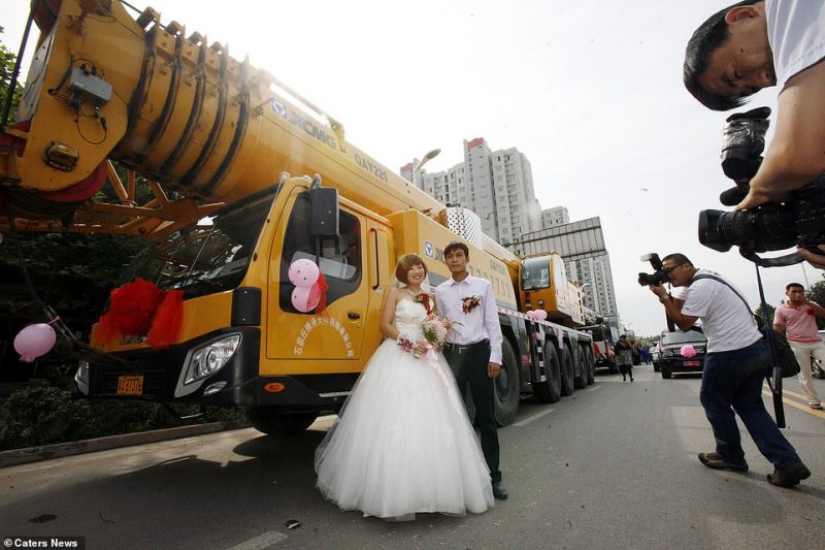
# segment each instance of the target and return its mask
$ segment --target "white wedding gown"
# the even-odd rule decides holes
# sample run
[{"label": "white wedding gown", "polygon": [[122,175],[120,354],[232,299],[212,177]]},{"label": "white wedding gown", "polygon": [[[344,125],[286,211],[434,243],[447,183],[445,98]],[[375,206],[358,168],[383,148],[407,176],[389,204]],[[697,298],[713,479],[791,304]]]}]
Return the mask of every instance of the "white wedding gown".
[{"label": "white wedding gown", "polygon": [[[459,395],[453,374],[442,354],[433,351],[417,359],[411,353],[403,351],[394,340],[385,340],[376,351],[358,380],[336,423],[316,451],[315,468],[318,476],[317,485],[323,495],[344,510],[360,510],[367,516],[403,520],[414,519],[414,514],[438,512],[453,515],[482,512],[494,506],[489,470]],[[426,314],[424,305],[405,298],[397,304],[394,325],[411,340],[423,338],[421,324]]]}]

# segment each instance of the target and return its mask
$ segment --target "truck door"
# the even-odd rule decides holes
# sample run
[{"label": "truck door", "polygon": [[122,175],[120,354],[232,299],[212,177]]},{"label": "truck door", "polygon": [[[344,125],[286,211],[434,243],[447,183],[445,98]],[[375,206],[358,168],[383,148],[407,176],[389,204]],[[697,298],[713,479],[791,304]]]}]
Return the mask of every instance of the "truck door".
[{"label": "truck door", "polygon": [[[277,232],[270,256],[270,267],[266,330],[267,357],[274,359],[299,360],[308,367],[307,373],[358,371],[357,363],[361,357],[369,300],[369,278],[364,269],[366,232],[366,221],[363,216],[342,204],[339,215],[339,236],[311,239],[309,195],[304,192],[295,195],[284,231]],[[328,287],[326,293],[326,312],[319,312],[316,307],[307,312],[300,312],[291,300],[295,288],[288,276],[289,266],[298,259],[308,259],[317,264]],[[295,373],[295,364],[287,361],[277,363],[276,370],[288,369]],[[304,363],[305,360],[324,360],[320,362]]]}]

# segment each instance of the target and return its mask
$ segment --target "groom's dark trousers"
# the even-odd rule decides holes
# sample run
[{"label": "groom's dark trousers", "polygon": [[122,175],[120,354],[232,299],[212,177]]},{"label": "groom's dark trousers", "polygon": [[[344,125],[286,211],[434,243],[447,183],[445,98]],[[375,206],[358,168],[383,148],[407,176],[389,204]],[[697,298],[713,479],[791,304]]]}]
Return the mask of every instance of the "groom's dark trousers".
[{"label": "groom's dark trousers", "polygon": [[499,469],[499,443],[497,433],[497,424],[494,414],[495,407],[494,398],[494,380],[489,378],[487,369],[490,357],[490,350],[489,341],[485,341],[467,346],[459,346],[448,343],[444,345],[443,353],[455,376],[462,397],[469,383],[473,403],[475,408],[475,420],[474,425],[479,429],[481,438],[481,447],[486,461],[491,472],[491,482],[496,483],[501,482],[501,473]]}]

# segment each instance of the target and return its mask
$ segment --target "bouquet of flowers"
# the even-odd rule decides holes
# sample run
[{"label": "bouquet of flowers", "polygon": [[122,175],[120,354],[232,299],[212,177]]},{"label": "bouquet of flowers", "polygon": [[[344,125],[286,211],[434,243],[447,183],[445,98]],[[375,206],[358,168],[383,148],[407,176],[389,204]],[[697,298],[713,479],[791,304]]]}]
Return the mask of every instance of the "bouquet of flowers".
[{"label": "bouquet of flowers", "polygon": [[423,333],[427,341],[435,346],[441,347],[446,340],[448,332],[456,323],[447,318],[437,314],[429,314],[422,323]]}]

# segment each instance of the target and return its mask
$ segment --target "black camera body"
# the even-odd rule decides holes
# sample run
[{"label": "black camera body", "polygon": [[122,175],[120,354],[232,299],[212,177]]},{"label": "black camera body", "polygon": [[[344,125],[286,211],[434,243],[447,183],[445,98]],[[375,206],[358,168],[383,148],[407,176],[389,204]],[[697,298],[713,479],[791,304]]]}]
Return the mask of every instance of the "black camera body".
[{"label": "black camera body", "polygon": [[[702,210],[699,215],[698,231],[700,244],[724,253],[734,245],[739,246],[742,256],[762,266],[768,267],[795,264],[803,259],[796,253],[776,258],[760,258],[757,253],[787,249],[797,245],[819,252],[816,246],[825,242],[825,174],[801,188],[792,192],[786,201],[767,203],[747,211],[729,212],[717,210]],[[761,165],[770,110],[767,106],[729,116],[723,131],[722,167],[725,175],[736,182],[736,186],[723,192],[719,197],[724,206],[734,206],[744,199],[749,189],[748,183]]]},{"label": "black camera body", "polygon": [[670,282],[668,273],[664,271],[662,262],[657,253],[651,253],[640,257],[641,261],[649,261],[655,271],[651,274],[643,273],[639,273],[638,282],[641,286],[658,286]]}]

